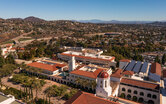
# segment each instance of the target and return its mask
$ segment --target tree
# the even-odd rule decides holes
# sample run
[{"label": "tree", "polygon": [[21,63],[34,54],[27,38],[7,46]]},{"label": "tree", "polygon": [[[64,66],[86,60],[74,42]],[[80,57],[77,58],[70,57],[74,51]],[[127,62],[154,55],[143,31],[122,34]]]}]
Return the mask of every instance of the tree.
[{"label": "tree", "polygon": [[36,50],[36,55],[37,57],[41,57],[42,56],[44,52],[44,48],[40,47]]},{"label": "tree", "polygon": [[91,86],[92,90],[95,89],[97,84],[96,81],[91,81]]},{"label": "tree", "polygon": [[2,55],[2,51],[0,46],[0,57]]},{"label": "tree", "polygon": [[166,62],[166,54],[164,54],[162,58],[162,64],[164,65]]},{"label": "tree", "polygon": [[157,55],[155,59],[155,62],[161,63],[161,62],[158,55]]},{"label": "tree", "polygon": [[38,98],[38,92],[41,88],[42,87],[40,81],[39,81],[35,79],[34,79],[32,83],[32,87],[36,90],[36,101]]},{"label": "tree", "polygon": [[53,97],[55,95],[55,91],[53,87],[48,87],[44,92],[46,95],[47,96],[49,97],[49,102],[52,95]]},{"label": "tree", "polygon": [[6,57],[5,61],[6,63],[11,64],[15,64],[15,62],[14,57],[10,54]]},{"label": "tree", "polygon": [[77,78],[75,81],[76,85],[79,86],[80,80],[81,82],[80,78]]},{"label": "tree", "polygon": [[12,64],[5,64],[5,66],[4,64],[2,68],[0,68],[0,77],[2,77],[6,76],[11,75],[16,68],[16,66]]},{"label": "tree", "polygon": [[0,56],[0,67],[2,67],[3,66],[5,62],[3,57]]}]

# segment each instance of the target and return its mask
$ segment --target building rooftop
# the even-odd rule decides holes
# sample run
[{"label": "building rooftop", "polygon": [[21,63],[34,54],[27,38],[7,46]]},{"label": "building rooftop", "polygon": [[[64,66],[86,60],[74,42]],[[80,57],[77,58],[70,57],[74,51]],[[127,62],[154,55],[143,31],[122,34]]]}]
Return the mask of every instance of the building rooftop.
[{"label": "building rooftop", "polygon": [[58,64],[60,63],[54,64],[49,64],[38,62],[34,62],[27,65],[33,67],[34,67],[46,70],[50,71],[54,71],[58,70],[58,69],[63,67],[67,65],[63,64]]},{"label": "building rooftop", "polygon": [[137,80],[125,78],[124,77],[121,81],[121,83],[127,84],[140,87],[151,89],[155,90],[159,90],[159,84],[156,84],[148,82]]},{"label": "building rooftop", "polygon": [[152,63],[150,71],[152,73],[154,73],[160,76],[161,76],[161,65],[158,63]]},{"label": "building rooftop", "polygon": [[123,76],[121,74],[123,70],[121,69],[117,69],[112,75],[111,73],[111,77],[121,78]]},{"label": "building rooftop", "polygon": [[120,62],[130,62],[132,60],[126,59],[121,59]]},{"label": "building rooftop", "polygon": [[7,97],[0,94],[0,102],[1,102],[8,99]]},{"label": "building rooftop", "polygon": [[11,95],[6,95],[1,92],[0,93],[0,104],[25,104],[25,103],[18,101],[20,100],[15,99],[15,97]]},{"label": "building rooftop", "polygon": [[[78,66],[75,70],[70,72],[70,74],[74,74],[87,77],[91,78],[96,79],[100,72],[105,71],[103,70],[107,70],[103,68],[97,68],[96,66],[95,70],[88,70],[84,70],[84,68],[87,69],[88,66],[89,68],[90,69],[91,67],[92,66],[81,65],[83,66]],[[93,66],[92,69],[94,68]]]},{"label": "building rooftop", "polygon": [[108,61],[112,61],[116,58],[111,56],[99,55],[99,56],[96,54],[87,53],[81,52],[67,51],[62,53],[61,54],[61,55],[72,56],[78,57],[81,58],[89,59],[94,60],[99,60]]},{"label": "building rooftop", "polygon": [[133,71],[126,70],[122,72],[122,75],[129,75],[131,76],[135,73]]},{"label": "building rooftop", "polygon": [[78,91],[73,97],[64,103],[65,104],[119,104],[119,103],[111,101],[98,97],[93,94],[80,91]]}]

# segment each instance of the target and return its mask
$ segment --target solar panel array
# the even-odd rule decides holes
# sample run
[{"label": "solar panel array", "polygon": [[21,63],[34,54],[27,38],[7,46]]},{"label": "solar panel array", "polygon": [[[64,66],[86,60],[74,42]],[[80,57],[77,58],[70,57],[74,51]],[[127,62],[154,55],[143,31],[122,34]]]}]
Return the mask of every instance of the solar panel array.
[{"label": "solar panel array", "polygon": [[148,63],[146,62],[144,62],[140,71],[141,72],[146,73],[148,65]]},{"label": "solar panel array", "polygon": [[142,62],[138,61],[137,62],[134,68],[133,69],[134,72],[138,73],[139,72],[142,65]]},{"label": "solar panel array", "polygon": [[137,61],[132,60],[126,68],[125,70],[127,70],[131,71],[133,68],[136,62]]}]

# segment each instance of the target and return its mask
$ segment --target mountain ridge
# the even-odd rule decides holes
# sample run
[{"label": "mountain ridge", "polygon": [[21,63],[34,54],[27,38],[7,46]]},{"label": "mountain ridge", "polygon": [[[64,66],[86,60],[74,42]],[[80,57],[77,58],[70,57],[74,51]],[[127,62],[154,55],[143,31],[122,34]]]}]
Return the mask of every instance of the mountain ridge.
[{"label": "mountain ridge", "polygon": [[[70,21],[83,23],[87,23],[102,24],[153,24],[158,23],[156,24],[160,23],[160,24],[164,22],[166,22],[166,20],[164,21],[127,21],[113,20],[104,20],[96,19],[93,19],[89,20],[63,20],[66,21]],[[29,16],[25,18],[12,18],[4,19],[7,20],[23,20],[32,22],[36,22],[51,21],[61,21],[59,20],[47,20],[37,17],[33,16]],[[2,20],[4,20],[3,18],[0,18]]]}]

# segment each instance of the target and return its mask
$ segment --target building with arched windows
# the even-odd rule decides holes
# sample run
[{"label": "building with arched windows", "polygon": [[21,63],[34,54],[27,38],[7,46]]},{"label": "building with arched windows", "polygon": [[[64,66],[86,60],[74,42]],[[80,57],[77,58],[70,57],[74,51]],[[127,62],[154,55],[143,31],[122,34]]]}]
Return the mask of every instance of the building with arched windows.
[{"label": "building with arched windows", "polygon": [[[111,68],[104,68],[100,66],[92,64],[85,65],[85,64],[80,63],[76,62],[75,56],[72,56],[68,62],[68,67],[66,64],[49,62],[47,60],[39,62],[34,62],[28,65],[32,67],[36,67],[38,69],[42,69],[42,72],[48,76],[50,80],[56,81],[60,83],[68,84],[72,84],[73,86],[77,86],[81,89],[87,90],[95,93],[92,98],[98,100],[102,97],[102,101],[105,100],[114,101],[114,100],[119,103],[128,104],[135,104],[139,103],[150,104],[158,104],[162,102],[161,98],[162,94],[161,89],[162,89],[164,85],[161,74],[161,65],[157,63],[149,63],[131,60],[120,60],[119,66],[113,73]],[[67,74],[63,74],[63,78],[56,77],[59,75],[59,76],[64,72]],[[85,96],[88,94],[82,93],[81,92],[81,96]],[[79,99],[74,99],[77,100]],[[98,104],[100,103],[95,103]]]}]

